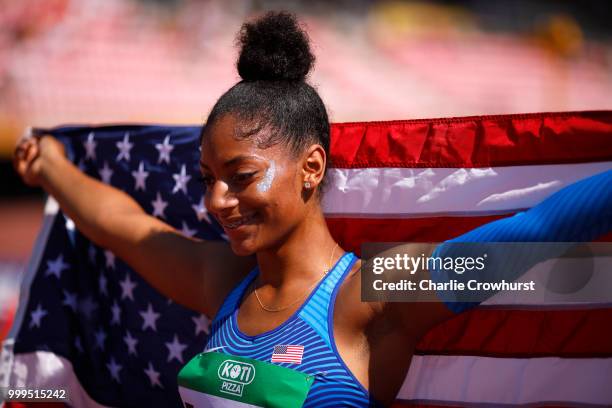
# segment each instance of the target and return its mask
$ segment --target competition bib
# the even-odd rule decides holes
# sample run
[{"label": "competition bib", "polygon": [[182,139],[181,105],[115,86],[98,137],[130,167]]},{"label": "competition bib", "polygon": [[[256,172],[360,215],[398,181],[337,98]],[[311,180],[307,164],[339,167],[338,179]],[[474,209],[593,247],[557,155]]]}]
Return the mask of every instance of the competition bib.
[{"label": "competition bib", "polygon": [[196,356],[185,365],[178,374],[179,392],[183,401],[185,408],[222,407],[302,407],[315,377],[288,368],[257,360],[214,352],[205,352]]}]

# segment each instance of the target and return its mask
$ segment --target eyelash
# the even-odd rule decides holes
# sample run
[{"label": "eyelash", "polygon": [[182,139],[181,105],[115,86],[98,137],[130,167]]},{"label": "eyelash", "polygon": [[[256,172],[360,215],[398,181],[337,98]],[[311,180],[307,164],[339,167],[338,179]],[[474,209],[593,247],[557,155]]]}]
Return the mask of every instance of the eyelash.
[{"label": "eyelash", "polygon": [[240,183],[241,182],[245,182],[249,180],[250,178],[256,174],[256,172],[250,172],[248,173],[239,173],[235,174],[232,178],[233,181],[236,182]]},{"label": "eyelash", "polygon": [[[236,183],[242,183],[247,181],[257,173],[258,172],[251,172],[247,173],[239,173],[235,174],[232,178],[232,181]],[[213,178],[209,176],[204,176],[200,175],[199,177],[198,175],[198,181],[203,184],[207,186],[211,185],[213,182]]]}]

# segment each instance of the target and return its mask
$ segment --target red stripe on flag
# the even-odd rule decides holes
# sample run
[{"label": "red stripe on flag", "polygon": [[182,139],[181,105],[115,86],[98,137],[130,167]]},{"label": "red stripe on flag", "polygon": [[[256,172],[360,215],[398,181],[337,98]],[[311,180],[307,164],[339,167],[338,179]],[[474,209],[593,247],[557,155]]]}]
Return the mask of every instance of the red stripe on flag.
[{"label": "red stripe on flag", "polygon": [[[417,401],[413,402],[406,400],[396,400],[389,408],[462,408],[469,405],[467,403],[454,405],[453,403],[445,404],[425,403]],[[538,403],[534,404],[529,404],[529,407],[548,408],[566,408],[569,406],[567,404],[563,405],[554,404],[550,403]],[[493,406],[492,404],[486,405],[484,406]],[[472,404],[476,406],[478,404]]]},{"label": "red stripe on flag", "polygon": [[415,120],[380,122],[344,123],[331,125],[331,161],[334,167],[350,168],[373,167],[478,167],[575,163],[612,160],[612,112],[585,112],[545,113]]},{"label": "red stripe on flag", "polygon": [[428,404],[417,402],[411,403],[410,401],[400,400],[396,400],[389,408],[461,408],[461,405],[444,405]]},{"label": "red stripe on flag", "polygon": [[[513,215],[507,214],[505,215],[450,217],[403,218],[326,218],[327,223],[333,236],[345,250],[355,252],[357,256],[361,254],[361,243],[374,242],[441,242],[456,237],[481,225],[495,220]],[[601,237],[596,241],[612,242],[612,232]]]},{"label": "red stripe on flag", "polygon": [[352,251],[359,255],[361,251],[361,243],[374,242],[440,242],[463,234],[485,223],[509,216],[514,214],[505,215],[452,217],[435,217],[399,219],[389,218],[326,218],[327,223],[334,237],[345,250]]},{"label": "red stripe on flag", "polygon": [[31,408],[29,407],[36,408],[66,408],[70,406],[66,404],[61,402],[42,402],[44,401],[36,402],[11,402],[9,401],[4,404],[4,408]]},{"label": "red stripe on flag", "polygon": [[515,358],[552,357],[588,358],[612,356],[612,308],[573,310],[504,310],[483,308],[461,314],[429,331],[421,340],[417,346],[416,353],[420,354],[449,355],[470,355]]}]

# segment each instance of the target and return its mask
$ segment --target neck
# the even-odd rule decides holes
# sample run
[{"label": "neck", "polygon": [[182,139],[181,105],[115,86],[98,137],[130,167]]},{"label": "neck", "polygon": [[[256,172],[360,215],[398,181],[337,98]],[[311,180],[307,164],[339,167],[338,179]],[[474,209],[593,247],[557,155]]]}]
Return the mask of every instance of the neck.
[{"label": "neck", "polygon": [[259,280],[261,285],[269,285],[276,288],[296,286],[301,287],[315,281],[323,276],[327,270],[332,268],[336,261],[344,252],[336,243],[329,231],[321,210],[320,209],[307,216],[308,221],[303,222],[294,229],[280,246],[258,252],[257,257],[260,273]]}]

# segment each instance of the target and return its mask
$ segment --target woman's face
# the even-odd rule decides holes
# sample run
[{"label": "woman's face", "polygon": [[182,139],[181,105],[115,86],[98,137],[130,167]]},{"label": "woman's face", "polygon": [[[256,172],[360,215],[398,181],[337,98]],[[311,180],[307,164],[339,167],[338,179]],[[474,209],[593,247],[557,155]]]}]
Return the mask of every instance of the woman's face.
[{"label": "woman's face", "polygon": [[262,150],[257,145],[259,136],[255,135],[248,139],[238,139],[233,136],[237,122],[233,115],[224,115],[211,125],[202,141],[200,163],[206,189],[205,204],[209,212],[219,221],[228,237],[233,251],[239,255],[249,255],[262,250],[273,248],[282,243],[291,232],[305,217],[306,204],[301,197],[304,174],[301,170],[300,160],[295,160],[284,145],[277,144]]}]

